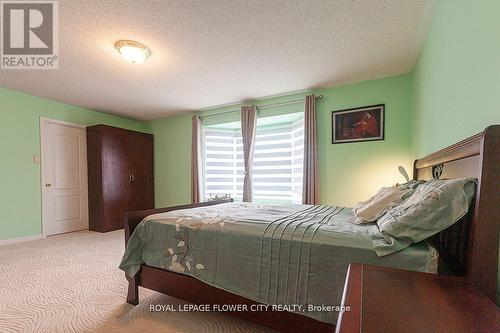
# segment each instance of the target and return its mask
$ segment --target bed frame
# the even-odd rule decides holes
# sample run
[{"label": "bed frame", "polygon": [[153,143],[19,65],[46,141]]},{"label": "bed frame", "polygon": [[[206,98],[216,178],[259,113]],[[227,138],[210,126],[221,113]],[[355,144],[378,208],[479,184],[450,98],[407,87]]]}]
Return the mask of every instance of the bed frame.
[{"label": "bed frame", "polygon": [[[440,273],[464,276],[473,281],[491,300],[496,301],[500,222],[500,125],[495,125],[487,128],[480,133],[415,161],[413,179],[476,177],[479,181],[476,197],[467,215],[453,226],[434,236],[431,240],[439,252],[442,261]],[[140,286],[190,302],[201,304],[243,304],[250,305],[259,303],[212,286],[192,277],[143,265],[140,270],[133,278],[128,278],[129,284],[127,302],[134,305],[138,304],[138,287]],[[277,312],[271,311],[249,312],[228,312],[228,314],[284,332],[334,332],[335,325],[317,321],[311,318],[290,312]],[[226,200],[140,211],[129,212],[125,214],[125,242],[127,243],[136,226],[148,215],[170,211],[230,202]]]}]

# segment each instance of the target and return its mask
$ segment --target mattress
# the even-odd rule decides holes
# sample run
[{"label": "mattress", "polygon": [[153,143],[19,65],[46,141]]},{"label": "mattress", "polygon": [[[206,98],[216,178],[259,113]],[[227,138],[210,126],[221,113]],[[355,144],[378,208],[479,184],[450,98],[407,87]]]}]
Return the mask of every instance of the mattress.
[{"label": "mattress", "polygon": [[347,268],[350,262],[385,266],[424,272],[437,272],[438,252],[427,242],[416,243],[402,251],[383,257],[378,257],[372,248],[371,237],[380,233],[376,224],[358,225],[349,222],[354,218],[351,208],[323,205],[268,205],[252,203],[228,203],[219,205],[174,211],[148,216],[136,228],[129,241],[120,266],[129,276],[135,275],[143,264],[192,276],[208,284],[256,301],[271,305],[285,305],[299,313],[324,322],[335,323],[338,313],[334,311],[319,311],[324,306],[340,306]]}]

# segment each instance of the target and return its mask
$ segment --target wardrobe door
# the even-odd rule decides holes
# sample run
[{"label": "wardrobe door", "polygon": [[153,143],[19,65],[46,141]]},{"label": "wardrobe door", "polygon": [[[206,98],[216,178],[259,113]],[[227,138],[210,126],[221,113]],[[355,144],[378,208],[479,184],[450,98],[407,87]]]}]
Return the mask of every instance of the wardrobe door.
[{"label": "wardrobe door", "polygon": [[130,132],[130,148],[131,154],[129,155],[132,175],[131,190],[129,197],[129,201],[128,210],[141,210],[154,208],[154,177],[153,173],[154,168],[153,161],[153,136],[149,134],[134,132]]},{"label": "wardrobe door", "polygon": [[102,152],[102,192],[104,205],[103,214],[104,216],[102,228],[106,231],[123,228],[123,212],[128,210],[128,193],[130,193],[131,179],[129,171],[131,169],[129,159],[129,132],[122,129],[110,127],[103,127]]},{"label": "wardrobe door", "polygon": [[98,126],[87,127],[87,153],[88,175],[89,220],[89,230],[96,231],[101,231],[101,226],[103,222],[103,206],[104,204],[102,198],[102,154],[102,128]]}]

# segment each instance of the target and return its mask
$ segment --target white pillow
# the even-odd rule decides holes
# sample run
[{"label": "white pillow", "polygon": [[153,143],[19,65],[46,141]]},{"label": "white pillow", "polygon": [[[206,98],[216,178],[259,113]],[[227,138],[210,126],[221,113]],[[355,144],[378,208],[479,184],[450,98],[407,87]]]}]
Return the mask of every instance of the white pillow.
[{"label": "white pillow", "polygon": [[353,209],[353,211],[355,218],[354,223],[358,224],[375,222],[379,218],[389,210],[403,202],[403,199],[408,196],[413,189],[406,186],[397,186],[393,187],[382,187],[376,194],[366,201],[358,203]]}]

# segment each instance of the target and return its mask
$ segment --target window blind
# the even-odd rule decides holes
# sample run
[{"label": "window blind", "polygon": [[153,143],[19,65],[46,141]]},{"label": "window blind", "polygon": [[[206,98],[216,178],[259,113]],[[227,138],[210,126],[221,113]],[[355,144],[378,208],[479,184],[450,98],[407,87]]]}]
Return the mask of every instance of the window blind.
[{"label": "window blind", "polygon": [[218,194],[228,194],[237,201],[241,201],[242,197],[243,174],[244,170],[242,166],[243,162],[242,150],[241,129],[205,128],[203,132],[204,137],[203,144],[204,155],[203,158],[202,194],[205,199]]},{"label": "window blind", "polygon": [[[254,201],[266,203],[301,203],[302,193],[303,153],[304,138],[303,133],[303,118],[302,113],[283,123],[282,116],[277,116],[275,123],[271,117],[257,123],[253,170]],[[204,129],[204,154],[203,194],[205,198],[218,194],[229,194],[237,201],[242,199],[243,176],[244,170],[241,131],[237,123],[233,123],[233,128],[219,128],[211,126]]]}]

